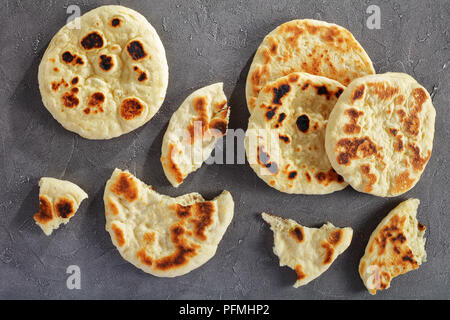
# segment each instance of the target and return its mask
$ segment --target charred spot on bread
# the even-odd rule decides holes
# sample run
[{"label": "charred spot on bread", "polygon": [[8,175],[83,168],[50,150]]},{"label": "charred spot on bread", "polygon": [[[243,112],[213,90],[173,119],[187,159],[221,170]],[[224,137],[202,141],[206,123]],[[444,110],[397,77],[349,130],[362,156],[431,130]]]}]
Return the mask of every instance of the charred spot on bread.
[{"label": "charred spot on bread", "polygon": [[53,220],[53,214],[52,205],[48,198],[44,196],[40,196],[39,199],[40,203],[39,204],[39,212],[34,215],[34,219],[39,223],[41,224],[45,224],[50,221]]},{"label": "charred spot on bread", "polygon": [[121,21],[119,18],[113,18],[111,21],[111,26],[116,27],[120,27]]},{"label": "charred spot on bread", "polygon": [[79,105],[79,100],[74,93],[70,92],[66,92],[62,97],[63,105],[68,108],[73,108]]},{"label": "charred spot on bread", "polygon": [[59,200],[55,205],[56,210],[56,214],[60,217],[65,219],[68,218],[74,214],[75,212],[74,206],[72,201],[64,197],[60,199]]},{"label": "charred spot on bread", "polygon": [[299,226],[296,226],[290,230],[290,235],[294,238],[296,242],[300,243],[304,241],[305,240],[305,236],[303,228]]},{"label": "charred spot on bread", "polygon": [[276,104],[280,105],[281,103],[281,99],[290,91],[291,87],[287,84],[283,84],[278,88],[273,88],[274,95],[273,99],[273,103]]},{"label": "charred spot on bread", "polygon": [[82,39],[81,43],[82,47],[86,50],[98,49],[103,47],[104,43],[103,37],[97,32],[95,31],[88,34]]},{"label": "charred spot on bread", "polygon": [[144,107],[141,103],[140,101],[135,98],[128,98],[124,100],[123,101],[120,108],[120,114],[123,119],[127,120],[131,120],[139,116],[143,113],[144,109]]},{"label": "charred spot on bread", "polygon": [[145,52],[143,44],[140,41],[134,40],[127,45],[127,51],[131,58],[136,61],[145,58],[147,55],[147,53]]},{"label": "charred spot on bread", "polygon": [[111,192],[119,196],[122,196],[127,200],[131,202],[135,201],[138,197],[138,186],[136,182],[133,178],[129,173],[126,173],[122,172],[112,186],[111,188]]},{"label": "charred spot on bread", "polygon": [[100,63],[99,61],[100,68],[104,70],[104,71],[108,71],[112,68],[114,64],[113,65],[112,57],[110,56],[105,55],[101,55],[100,58]]},{"label": "charred spot on bread", "polygon": [[297,128],[302,132],[305,133],[308,131],[310,123],[309,117],[307,115],[303,114],[304,115],[299,116],[296,121]]}]

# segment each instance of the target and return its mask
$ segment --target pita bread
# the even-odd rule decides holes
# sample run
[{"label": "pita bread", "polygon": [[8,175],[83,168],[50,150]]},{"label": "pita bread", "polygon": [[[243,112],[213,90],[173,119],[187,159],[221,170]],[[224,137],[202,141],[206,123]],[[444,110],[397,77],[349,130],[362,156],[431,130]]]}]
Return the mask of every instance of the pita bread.
[{"label": "pita bread", "polygon": [[88,197],[85,191],[75,184],[69,181],[61,180],[53,178],[44,177],[40,179],[39,185],[40,189],[39,196],[40,201],[39,208],[39,212],[34,215],[34,219],[48,237],[54,229],[58,229],[61,224],[67,224],[72,216],[76,213],[81,202]]},{"label": "pita bread", "polygon": [[174,187],[178,187],[190,173],[200,168],[203,162],[209,157],[213,150],[217,139],[225,135],[228,127],[229,113],[230,109],[227,105],[227,100],[223,90],[223,83],[217,83],[197,90],[187,97],[176,112],[172,116],[163,139],[161,162],[166,176],[170,182]]},{"label": "pita bread", "polygon": [[318,277],[327,270],[338,256],[347,249],[350,244],[352,237],[354,231],[350,228],[338,228],[329,223],[323,225],[320,229],[303,227],[291,219],[286,219],[265,213],[261,213],[263,218],[270,226],[274,234],[274,245],[273,250],[280,260],[280,266],[287,266],[296,271],[297,275],[297,280],[294,286],[296,288],[307,284],[311,281]]},{"label": "pita bread", "polygon": [[360,260],[359,269],[360,276],[368,290],[372,295],[376,294],[377,290],[383,290],[389,288],[391,280],[397,276],[418,268],[426,259],[425,243],[426,239],[423,238],[425,231],[425,226],[419,223],[416,218],[417,211],[420,201],[417,199],[410,199],[401,203],[388,214],[380,223],[372,234],[366,247],[365,254]]},{"label": "pita bread", "polygon": [[324,77],[311,75],[306,73],[292,73],[264,86],[259,95],[254,109],[250,118],[245,143],[248,162],[259,177],[265,181],[268,185],[282,192],[301,194],[325,194],[344,189],[347,185],[342,177],[337,174],[332,167],[326,154],[324,145],[325,133],[329,115],[340,94],[344,91],[345,87],[333,80]]},{"label": "pita bread", "polygon": [[[157,33],[144,16],[133,10],[120,6],[111,6],[96,8],[61,28],[51,41],[41,61],[38,74],[40,91],[44,105],[58,122],[66,129],[77,133],[86,139],[109,139],[134,130],[149,121],[159,109],[164,99],[168,82],[168,68],[164,48]],[[76,29],[78,21],[81,28]]]},{"label": "pita bread", "polygon": [[348,30],[338,25],[315,20],[306,19],[304,20],[292,20],[281,25],[267,35],[262,42],[255,55],[248,74],[246,87],[247,104],[251,114],[253,110],[260,90],[266,83],[293,72],[300,71],[333,79],[346,86],[354,79],[366,75],[375,73],[371,60],[362,47]]},{"label": "pita bread", "polygon": [[330,115],[326,132],[325,145],[327,154],[334,169],[354,188],[359,191],[379,196],[397,196],[409,190],[417,183],[429,160],[432,151],[436,113],[428,92],[409,75],[395,73],[366,76],[353,81],[341,96]]},{"label": "pita bread", "polygon": [[234,210],[234,203],[231,195],[227,190],[211,201],[205,201],[199,193],[192,193],[173,198],[158,193],[126,171],[115,169],[105,188],[104,198],[106,221],[106,230],[110,233],[112,241],[119,251],[123,258],[145,272],[160,277],[174,277],[183,275],[201,266],[213,257],[220,242],[232,219]]}]

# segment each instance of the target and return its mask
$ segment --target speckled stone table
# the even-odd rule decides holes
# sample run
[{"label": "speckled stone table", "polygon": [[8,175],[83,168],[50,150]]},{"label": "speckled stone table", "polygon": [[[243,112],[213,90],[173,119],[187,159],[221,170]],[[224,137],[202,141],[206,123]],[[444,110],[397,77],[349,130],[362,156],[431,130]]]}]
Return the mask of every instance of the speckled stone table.
[{"label": "speckled stone table", "polygon": [[[102,298],[148,299],[370,299],[358,275],[357,267],[371,232],[390,209],[409,196],[421,199],[419,218],[426,226],[428,261],[417,270],[395,279],[390,289],[375,297],[381,299],[407,299],[450,298],[450,147],[449,85],[450,81],[450,1],[434,1],[258,1],[254,0],[204,1],[21,1],[7,0],[0,3],[0,109],[0,298],[61,299]],[[325,196],[287,195],[270,188],[256,176],[248,164],[205,165],[177,189],[171,187],[165,177],[159,160],[162,138],[170,117],[187,95],[195,89],[222,80],[232,109],[230,127],[246,129],[249,116],[245,101],[245,80],[252,57],[263,37],[278,25],[294,18],[314,18],[339,24],[349,29],[360,42],[373,60],[377,72],[400,71],[414,76],[432,95],[437,114],[435,141],[433,154],[420,182],[408,193],[396,198],[381,198],[359,193],[350,188]],[[133,132],[109,141],[89,141],[63,129],[42,106],[37,81],[37,69],[46,46],[68,17],[66,10],[69,5],[78,5],[83,13],[102,4],[120,3],[144,14],[158,32],[165,46],[170,70],[169,85],[165,102],[156,116],[144,126]],[[235,216],[214,258],[200,268],[182,277],[171,279],[158,278],[144,273],[122,259],[105,230],[103,195],[104,184],[115,167],[128,169],[160,192],[174,196],[194,191],[213,198],[225,188],[232,193],[236,202]],[[305,287],[294,289],[295,273],[287,267],[279,268],[277,258],[272,252],[272,233],[259,215],[262,210],[297,220],[307,226],[319,226],[328,220],[339,226],[351,226],[355,231],[353,242],[347,251],[339,257],[328,271]],[[32,216],[38,209],[38,181],[43,175],[74,181],[87,191],[90,196],[70,223],[47,238],[34,223]],[[66,285],[67,267],[75,264],[81,269],[81,289],[69,290]],[[381,8],[381,29],[368,29],[366,9],[373,3]]]}]

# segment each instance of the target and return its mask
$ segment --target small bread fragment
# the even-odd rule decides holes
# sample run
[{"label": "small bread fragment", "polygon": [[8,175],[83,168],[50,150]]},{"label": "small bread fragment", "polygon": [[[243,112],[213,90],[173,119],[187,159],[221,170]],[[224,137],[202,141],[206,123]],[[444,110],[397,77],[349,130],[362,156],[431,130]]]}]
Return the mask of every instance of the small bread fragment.
[{"label": "small bread fragment", "polygon": [[39,212],[34,215],[34,219],[48,237],[54,229],[58,229],[61,224],[67,224],[72,216],[76,213],[81,202],[88,197],[87,193],[78,186],[72,182],[53,178],[44,177],[40,179],[39,185],[40,189],[39,197],[40,199]]},{"label": "small bread fragment", "polygon": [[360,260],[359,269],[360,276],[364,283],[370,294],[374,295],[379,291],[389,288],[391,280],[397,276],[418,268],[426,260],[425,241],[424,235],[426,227],[418,222],[416,218],[417,210],[420,203],[419,199],[409,199],[401,203],[388,214],[380,223],[372,234],[366,247],[365,254]]},{"label": "small bread fragment", "polygon": [[110,234],[113,243],[123,258],[145,272],[160,277],[174,277],[183,275],[201,266],[214,256],[219,244],[233,217],[234,211],[234,203],[231,195],[227,190],[212,200],[206,201],[199,193],[191,193],[174,198],[160,194],[128,172],[115,169],[105,188],[104,196],[106,223],[106,229]]},{"label": "small bread fragment", "polygon": [[307,284],[311,281],[318,277],[329,268],[336,258],[347,249],[351,242],[353,234],[353,230],[349,227],[343,228],[338,228],[329,222],[320,228],[307,228],[290,219],[286,219],[266,213],[262,213],[262,217],[270,226],[274,234],[274,245],[273,250],[280,260],[280,266],[287,266],[296,271],[297,275],[297,280],[294,286],[296,288]]},{"label": "small bread fragment", "polygon": [[216,83],[196,90],[188,96],[171,118],[163,139],[161,157],[161,162],[166,176],[169,181],[174,187],[178,187],[190,173],[200,168],[202,164],[211,154],[214,149],[217,139],[225,135],[227,131],[230,109],[227,103],[227,99],[223,91],[223,83]]}]

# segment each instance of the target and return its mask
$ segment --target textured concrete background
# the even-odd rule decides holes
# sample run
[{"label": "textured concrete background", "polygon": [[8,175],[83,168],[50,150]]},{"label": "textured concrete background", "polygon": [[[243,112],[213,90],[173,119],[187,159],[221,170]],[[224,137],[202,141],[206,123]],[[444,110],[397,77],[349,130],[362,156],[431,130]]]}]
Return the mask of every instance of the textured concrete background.
[{"label": "textured concrete background", "polygon": [[[366,299],[370,298],[359,277],[357,267],[371,232],[390,209],[409,196],[421,199],[419,218],[426,226],[428,261],[419,269],[394,280],[390,289],[376,296],[381,299],[450,298],[450,222],[449,218],[450,154],[449,70],[450,58],[450,1],[283,1],[74,1],[19,1],[7,0],[0,3],[0,49],[0,291],[0,298],[46,298],[213,299]],[[401,197],[386,199],[358,193],[350,188],[327,196],[286,195],[270,188],[256,176],[248,165],[205,165],[178,189],[172,188],[164,176],[159,160],[162,137],[171,115],[193,89],[222,80],[232,108],[230,128],[246,128],[249,114],[245,103],[244,84],[251,58],[264,36],[278,25],[293,18],[314,18],[336,23],[348,28],[362,44],[373,60],[377,72],[400,71],[413,75],[432,95],[437,114],[435,141],[433,154],[421,180],[414,189]],[[170,80],[166,99],[158,114],[146,125],[131,133],[109,141],[89,141],[63,129],[42,106],[37,80],[37,68],[44,51],[50,40],[67,19],[66,7],[77,3],[84,12],[106,3],[118,3],[137,10],[147,17],[158,32],[165,46],[170,70]],[[144,273],[122,259],[104,229],[105,221],[102,197],[105,183],[115,167],[128,169],[160,192],[175,196],[196,190],[206,197],[217,196],[224,188],[232,192],[236,203],[235,217],[218,249],[216,256],[205,265],[187,275],[173,279],[158,278]],[[258,214],[263,210],[295,219],[307,226],[319,226],[329,220],[338,226],[351,226],[355,231],[352,244],[323,275],[305,287],[294,289],[295,273],[287,267],[279,268],[277,258],[272,252],[272,233]],[[31,216],[38,210],[38,181],[43,175],[72,180],[91,195],[69,224],[46,237],[34,222]],[[371,3],[381,7],[381,30],[371,30],[366,27],[366,9]],[[66,269],[70,264],[81,267],[81,290],[68,290]]]}]

